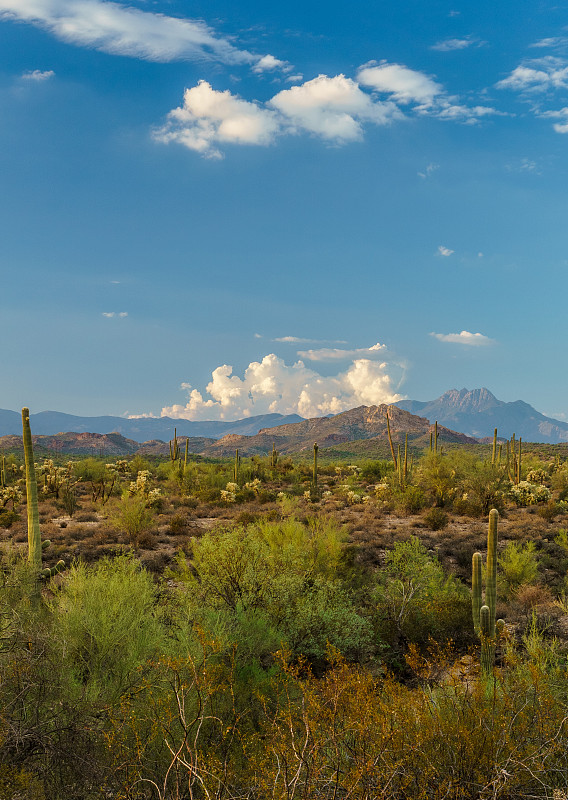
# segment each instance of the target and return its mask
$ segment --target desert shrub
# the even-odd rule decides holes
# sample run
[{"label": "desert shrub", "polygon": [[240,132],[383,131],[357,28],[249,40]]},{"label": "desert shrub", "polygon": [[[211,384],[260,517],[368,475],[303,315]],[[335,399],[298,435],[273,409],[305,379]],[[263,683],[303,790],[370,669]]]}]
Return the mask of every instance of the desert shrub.
[{"label": "desert shrub", "polygon": [[537,511],[538,515],[547,521],[547,522],[551,522],[557,517],[559,513],[563,513],[562,507],[561,509],[555,501],[550,501],[545,505],[538,508]]},{"label": "desert shrub", "polygon": [[449,517],[440,507],[432,507],[424,516],[424,521],[430,530],[435,531],[444,529],[449,524]]},{"label": "desert shrub", "polygon": [[263,522],[207,534],[194,544],[191,570],[181,562],[182,575],[189,588],[184,600],[207,629],[221,627],[242,644],[247,640],[246,627],[257,626],[272,630],[275,635],[266,636],[261,650],[255,654],[258,659],[265,658],[275,644],[286,642],[295,657],[303,655],[311,659],[323,659],[327,641],[342,649],[350,657],[358,657],[368,648],[370,632],[368,624],[356,611],[349,593],[343,588],[337,576],[343,550],[343,532],[331,521],[312,520],[307,528],[294,519],[278,523]]},{"label": "desert shrub", "polygon": [[538,564],[534,542],[530,541],[523,545],[517,542],[508,542],[503,552],[498,558],[499,584],[505,597],[510,599],[523,584],[531,584],[535,579],[538,573]]},{"label": "desert shrub", "polygon": [[20,519],[19,514],[13,510],[4,509],[0,509],[0,527],[6,528],[10,528],[14,523]]},{"label": "desert shrub", "polygon": [[372,602],[375,610],[373,614],[381,640],[388,642],[392,649],[384,653],[390,660],[400,659],[401,654],[408,642],[426,644],[429,638],[467,640],[471,633],[471,602],[468,590],[455,578],[446,576],[440,563],[432,557],[415,536],[406,541],[396,543],[393,549],[386,554],[384,567],[377,573],[377,583],[371,594]]},{"label": "desert shrub", "polygon": [[361,467],[361,478],[370,483],[379,481],[394,469],[392,463],[384,460],[367,460],[362,462]]},{"label": "desert shrub", "polygon": [[450,455],[443,456],[429,451],[421,460],[418,467],[416,483],[436,506],[443,507],[449,505],[458,492],[460,477],[458,466]]},{"label": "desert shrub", "polygon": [[504,468],[499,465],[494,465],[488,462],[473,461],[464,469],[463,487],[469,507],[469,512],[476,516],[485,517],[493,507],[501,512],[503,508],[505,495],[509,487],[509,482]]},{"label": "desert shrub", "polygon": [[135,560],[125,555],[112,560],[103,559],[90,568],[80,562],[72,566],[50,603],[54,619],[53,645],[63,665],[68,690],[73,695],[86,693],[92,698],[106,697],[115,699],[130,686],[136,678],[138,668],[165,646],[165,635],[159,620],[157,608],[157,590],[150,575],[139,567]]},{"label": "desert shrub", "polygon": [[125,532],[133,546],[137,547],[141,546],[141,537],[152,527],[154,520],[154,516],[151,510],[147,506],[145,499],[137,495],[126,497],[116,503],[111,510],[109,514],[109,521],[119,530]]},{"label": "desert shrub", "polygon": [[172,535],[177,535],[185,533],[187,529],[187,517],[182,514],[175,514],[170,518],[169,523],[169,530]]},{"label": "desert shrub", "polygon": [[416,486],[409,485],[402,489],[397,499],[397,504],[404,512],[412,514],[417,513],[424,508],[426,501],[424,493],[422,489]]}]

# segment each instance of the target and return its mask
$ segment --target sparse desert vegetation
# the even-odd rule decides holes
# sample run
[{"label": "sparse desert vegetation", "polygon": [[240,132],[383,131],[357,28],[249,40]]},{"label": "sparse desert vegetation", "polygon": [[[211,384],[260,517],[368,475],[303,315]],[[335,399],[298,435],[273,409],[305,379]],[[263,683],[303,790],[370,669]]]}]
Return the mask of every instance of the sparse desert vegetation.
[{"label": "sparse desert vegetation", "polygon": [[[173,439],[169,456],[114,460],[51,455],[35,464],[42,565],[66,563],[66,569],[45,568],[38,595],[38,565],[29,561],[25,463],[20,454],[3,456],[0,477],[1,595],[0,696],[0,796],[52,800],[99,798],[430,798],[562,798],[567,791],[568,515],[568,461],[526,446],[521,458],[498,459],[496,447],[441,449],[434,443],[411,458],[393,446],[391,459],[332,460],[314,448],[313,459],[280,454],[212,460],[190,455]],[[472,556],[487,553],[487,515],[493,507],[499,511],[499,539],[494,555],[497,601],[492,613],[502,620],[480,667],[480,646],[488,643],[472,615]],[[488,563],[484,603],[492,603]]]}]

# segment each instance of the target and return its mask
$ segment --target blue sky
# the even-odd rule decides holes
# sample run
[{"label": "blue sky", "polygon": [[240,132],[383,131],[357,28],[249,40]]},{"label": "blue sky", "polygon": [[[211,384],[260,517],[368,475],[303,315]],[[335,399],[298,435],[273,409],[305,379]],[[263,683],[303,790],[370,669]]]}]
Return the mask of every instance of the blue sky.
[{"label": "blue sky", "polygon": [[76,414],[167,414],[195,419],[234,418],[271,411],[311,416],[407,397],[430,400],[450,388],[486,386],[503,400],[524,399],[545,413],[568,418],[568,383],[564,326],[567,287],[568,3],[456,2],[339,3],[181,2],[177,0],[0,0],[0,271],[0,408],[57,409]]}]

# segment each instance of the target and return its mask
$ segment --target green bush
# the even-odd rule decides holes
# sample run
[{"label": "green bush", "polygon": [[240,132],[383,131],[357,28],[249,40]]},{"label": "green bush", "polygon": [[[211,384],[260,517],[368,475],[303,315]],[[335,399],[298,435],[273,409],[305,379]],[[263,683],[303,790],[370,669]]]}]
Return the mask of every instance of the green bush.
[{"label": "green bush", "polygon": [[151,510],[147,506],[145,498],[137,495],[134,495],[129,497],[125,497],[116,503],[111,510],[109,514],[109,521],[120,531],[126,533],[130,541],[135,548],[141,546],[143,537],[151,528],[154,521],[154,516]]},{"label": "green bush", "polygon": [[498,566],[499,572],[498,579],[499,587],[502,587],[502,593],[505,598],[511,598],[522,585],[533,583],[538,573],[538,561],[534,542],[530,541],[523,545],[517,542],[508,542],[501,556],[498,557]]},{"label": "green bush", "polygon": [[404,542],[396,543],[393,549],[386,554],[385,565],[377,574],[376,585],[371,594],[375,620],[380,638],[390,644],[391,650],[384,653],[389,660],[397,658],[401,649],[409,642],[426,644],[430,637],[439,640],[455,640],[468,641],[472,633],[470,593],[456,578],[446,576],[440,563],[432,557],[415,536]]},{"label": "green bush", "polygon": [[435,531],[441,530],[448,526],[449,520],[448,516],[440,507],[432,507],[424,516],[424,521],[430,530]]},{"label": "green bush", "polygon": [[165,633],[160,623],[157,607],[157,590],[151,576],[130,557],[122,556],[113,560],[103,559],[90,568],[80,562],[72,566],[49,604],[54,617],[53,636],[53,647],[59,655],[66,677],[68,690],[73,697],[85,693],[94,700],[101,697],[115,699],[135,682],[138,668],[165,646]]},{"label": "green bush", "polygon": [[260,624],[274,632],[263,640],[257,636],[261,648],[256,654],[257,659],[266,659],[275,643],[286,643],[295,657],[303,655],[311,659],[322,659],[325,655],[327,642],[342,650],[348,657],[358,658],[368,649],[370,633],[368,623],[358,614],[347,590],[342,587],[338,574],[342,560],[344,534],[334,523],[315,519],[307,527],[292,518],[279,523],[261,522],[206,534],[194,544],[191,567],[180,561],[182,575],[188,587],[185,599],[190,615],[210,631],[212,625],[232,633],[238,643],[250,649],[246,628]]}]

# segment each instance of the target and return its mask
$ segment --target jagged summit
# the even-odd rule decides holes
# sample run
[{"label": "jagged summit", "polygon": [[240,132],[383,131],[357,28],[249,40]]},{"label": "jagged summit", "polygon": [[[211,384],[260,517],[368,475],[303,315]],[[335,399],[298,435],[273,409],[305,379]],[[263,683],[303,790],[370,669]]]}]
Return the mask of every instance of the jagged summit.
[{"label": "jagged summit", "polygon": [[420,414],[428,418],[431,422],[435,420],[444,425],[477,438],[492,436],[495,427],[497,427],[499,435],[508,438],[514,433],[526,441],[556,443],[568,441],[568,424],[545,416],[523,401],[505,402],[498,399],[486,388],[469,390],[465,389],[451,389],[435,400],[425,402],[409,400],[400,401],[395,405],[414,414]]}]

